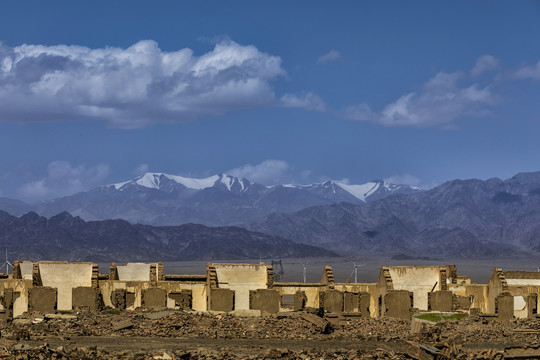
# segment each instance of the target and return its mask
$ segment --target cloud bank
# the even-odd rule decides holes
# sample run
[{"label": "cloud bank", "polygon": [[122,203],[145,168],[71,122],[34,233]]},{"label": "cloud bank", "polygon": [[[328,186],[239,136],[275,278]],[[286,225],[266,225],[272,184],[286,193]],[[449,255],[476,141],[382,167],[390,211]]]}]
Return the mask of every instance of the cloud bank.
[{"label": "cloud bank", "polygon": [[[489,113],[489,107],[497,103],[497,96],[493,93],[489,84],[484,86],[477,83],[472,83],[469,77],[463,72],[459,71],[454,73],[440,72],[423,84],[418,91],[405,94],[386,106],[379,112],[373,110],[365,103],[347,107],[343,110],[343,117],[353,120],[373,122],[387,127],[400,126],[425,127],[438,125],[443,126],[450,126],[456,119],[466,116],[483,116]],[[498,60],[482,56],[472,71],[477,75],[489,70],[493,70],[498,64]]]},{"label": "cloud bank", "polygon": [[227,174],[238,177],[242,177],[250,180],[254,182],[269,185],[277,184],[288,180],[289,176],[288,172],[289,168],[288,163],[282,160],[276,160],[268,159],[259,164],[255,165],[247,164],[227,171]]},{"label": "cloud bank", "polygon": [[340,52],[332,49],[332,50],[325,54],[319,57],[317,63],[320,64],[325,64],[336,61],[340,60],[342,56]]},{"label": "cloud bank", "polygon": [[323,112],[326,110],[326,105],[324,101],[317,95],[308,91],[300,96],[288,93],[283,95],[280,99],[280,102],[283,107],[295,108],[299,108],[310,111]]},{"label": "cloud bank", "polygon": [[41,179],[23,184],[18,190],[19,195],[25,200],[30,201],[34,201],[55,198],[69,195],[101,185],[110,173],[110,167],[106,164],[100,164],[88,167],[84,165],[72,166],[71,163],[64,161],[54,161],[47,166],[47,176]]},{"label": "cloud bank", "polygon": [[67,121],[102,120],[114,127],[125,128],[138,128],[157,122],[183,122],[205,115],[217,115],[240,109],[261,106],[273,102],[275,97],[270,82],[285,73],[281,66],[281,59],[261,52],[253,46],[243,46],[227,39],[218,43],[213,50],[201,56],[195,56],[192,50],[187,48],[172,52],[163,52],[153,40],[143,40],[126,49],[110,47],[95,49],[79,46],[65,46],[23,45],[11,48],[0,43],[0,121]]},{"label": "cloud bank", "polygon": [[540,61],[534,66],[523,66],[515,72],[515,77],[519,79],[527,79],[540,80]]}]

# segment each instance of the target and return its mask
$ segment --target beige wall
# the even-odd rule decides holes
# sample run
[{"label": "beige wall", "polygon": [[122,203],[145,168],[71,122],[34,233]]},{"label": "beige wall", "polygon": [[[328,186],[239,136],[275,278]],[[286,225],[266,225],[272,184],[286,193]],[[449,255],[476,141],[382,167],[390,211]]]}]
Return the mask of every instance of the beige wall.
[{"label": "beige wall", "polygon": [[249,310],[249,291],[259,289],[267,289],[268,274],[267,276],[268,265],[264,264],[233,264],[215,263],[211,265],[216,269],[218,285],[219,288],[227,288],[235,291],[235,310]]},{"label": "beige wall", "polygon": [[53,287],[57,289],[57,310],[66,311],[72,310],[72,288],[84,286],[88,287],[92,286],[92,275],[93,263],[71,263],[49,262],[39,262],[39,269],[43,286]]},{"label": "beige wall", "polygon": [[435,291],[441,289],[440,278],[440,267],[438,266],[415,267],[403,266],[394,266],[388,268],[392,279],[394,290],[406,290],[413,293],[413,306],[421,310],[428,310],[428,294],[433,288],[435,285]]},{"label": "beige wall", "polygon": [[118,276],[118,280],[125,281],[150,281],[150,270],[151,264],[147,263],[130,263],[123,265],[117,265],[116,267]]}]

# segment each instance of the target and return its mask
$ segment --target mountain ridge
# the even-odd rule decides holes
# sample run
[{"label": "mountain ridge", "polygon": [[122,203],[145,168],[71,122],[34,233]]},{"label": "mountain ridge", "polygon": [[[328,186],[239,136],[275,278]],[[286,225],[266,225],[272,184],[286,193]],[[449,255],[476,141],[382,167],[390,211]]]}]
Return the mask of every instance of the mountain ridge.
[{"label": "mountain ridge", "polygon": [[421,190],[404,185],[390,184],[380,180],[358,185],[351,185],[330,180],[325,182],[306,185],[289,184],[267,185],[258,184],[247,179],[221,174],[199,179],[158,173],[146,173],[131,180],[119,183],[106,185],[83,192],[27,206],[18,206],[14,212],[13,207],[0,205],[0,210],[12,211],[16,216],[30,210],[45,216],[52,216],[63,211],[67,211],[86,220],[124,219],[132,223],[143,223],[151,225],[177,225],[187,223],[199,223],[211,226],[220,226],[240,224],[256,220],[274,212],[292,212],[312,206],[336,203],[345,201],[358,204],[362,204],[397,193],[413,193]]},{"label": "mountain ridge", "polygon": [[282,236],[294,241],[320,246],[343,253],[401,253],[414,255],[475,257],[484,256],[501,256],[540,252],[540,172],[520,173],[506,180],[494,178],[483,181],[476,179],[448,181],[430,190],[408,195],[396,195],[360,206],[348,203],[315,206],[289,214],[271,214],[250,224],[246,228]]},{"label": "mountain ridge", "polygon": [[170,261],[203,260],[233,260],[265,258],[340,256],[335,253],[318,247],[295,243],[277,236],[254,232],[238,227],[209,227],[198,224],[186,224],[179,226],[158,227],[139,224],[133,225],[123,220],[85,221],[64,211],[50,218],[43,217],[32,211],[17,218],[0,210],[0,241],[6,244],[12,258],[27,260],[59,260],[82,261]]}]

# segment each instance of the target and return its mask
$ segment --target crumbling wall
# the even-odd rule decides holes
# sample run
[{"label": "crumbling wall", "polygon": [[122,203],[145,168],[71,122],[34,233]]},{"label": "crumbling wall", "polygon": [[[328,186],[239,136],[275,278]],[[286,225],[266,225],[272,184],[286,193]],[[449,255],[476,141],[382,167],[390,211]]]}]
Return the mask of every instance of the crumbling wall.
[{"label": "crumbling wall", "polygon": [[[215,276],[217,283],[217,288],[222,288],[234,290],[235,298],[234,310],[250,310],[250,290],[263,289],[268,289],[269,276],[268,272],[271,271],[271,267],[263,263],[257,264],[235,264],[213,263],[206,266],[210,269],[215,272]],[[210,273],[207,277],[211,278]]]},{"label": "crumbling wall", "polygon": [[303,310],[306,306],[307,302],[307,297],[305,292],[298,290],[294,295],[294,309],[295,311],[299,311]]},{"label": "crumbling wall", "polygon": [[72,300],[72,289],[78,287],[92,287],[93,283],[93,279],[96,275],[94,273],[94,263],[49,262],[38,262],[39,278],[43,287],[57,288],[57,309],[63,311],[69,311],[73,309]]},{"label": "crumbling wall", "polygon": [[111,294],[110,298],[112,307],[123,310],[124,309],[126,309],[126,289],[116,289],[111,292]]},{"label": "crumbling wall", "polygon": [[344,298],[344,293],[338,290],[327,290],[320,293],[321,297],[321,306],[325,311],[330,312],[338,313],[343,312]]},{"label": "crumbling wall", "polygon": [[275,313],[279,312],[281,299],[279,292],[275,290],[267,289],[260,289],[256,290],[250,290],[250,309],[264,311],[270,313]]},{"label": "crumbling wall", "polygon": [[387,267],[392,280],[393,290],[404,290],[412,292],[414,295],[414,307],[420,310],[428,310],[428,293],[437,290],[445,290],[446,283],[441,283],[441,278],[446,282],[446,277],[441,275],[442,271],[446,272],[447,267],[443,266],[393,266],[391,267]]},{"label": "crumbling wall", "polygon": [[445,312],[449,312],[453,310],[453,293],[450,291],[437,291],[428,293],[428,310],[433,311]]},{"label": "crumbling wall", "polygon": [[487,313],[497,313],[497,307],[496,300],[499,295],[504,292],[508,291],[508,287],[504,273],[501,268],[494,268],[491,278],[488,284]]},{"label": "crumbling wall", "polygon": [[37,311],[41,313],[54,313],[57,308],[57,289],[50,287],[36,287],[29,289],[29,309],[33,311]]},{"label": "crumbling wall", "polygon": [[411,310],[413,307],[413,293],[405,290],[391,290],[384,296],[383,309],[383,316],[393,317],[399,319],[409,320],[411,316]]},{"label": "crumbling wall", "polygon": [[142,306],[148,308],[166,308],[167,302],[167,294],[165,290],[158,288],[149,288],[151,289],[146,289],[142,291]]},{"label": "crumbling wall", "polygon": [[191,304],[193,303],[192,298],[193,300],[192,291],[190,290],[182,290],[179,292],[173,292],[168,294],[168,298],[174,301],[174,307],[177,308],[181,309],[188,310],[192,309],[193,305]]},{"label": "crumbling wall", "polygon": [[78,287],[72,289],[72,299],[73,309],[86,310],[94,312],[102,308],[103,304],[101,293],[98,288],[88,287]]},{"label": "crumbling wall", "polygon": [[359,297],[358,293],[346,292],[345,291],[343,298],[343,311],[346,312],[358,312],[359,306]]},{"label": "crumbling wall", "polygon": [[210,291],[209,302],[209,307],[208,305],[209,310],[216,311],[220,311],[229,312],[234,310],[235,300],[235,290],[217,288]]},{"label": "crumbling wall", "polygon": [[112,271],[116,277],[116,278],[112,280],[129,281],[141,281],[150,282],[150,277],[151,263],[128,263],[124,265],[116,265],[116,269]]},{"label": "crumbling wall", "polygon": [[372,312],[371,313],[372,295],[366,292],[362,292],[358,294],[359,303],[359,307],[358,312],[361,313],[362,317],[370,317]]},{"label": "crumbling wall", "polygon": [[508,292],[503,292],[496,297],[495,302],[495,312],[500,320],[505,320],[514,319],[514,297]]}]

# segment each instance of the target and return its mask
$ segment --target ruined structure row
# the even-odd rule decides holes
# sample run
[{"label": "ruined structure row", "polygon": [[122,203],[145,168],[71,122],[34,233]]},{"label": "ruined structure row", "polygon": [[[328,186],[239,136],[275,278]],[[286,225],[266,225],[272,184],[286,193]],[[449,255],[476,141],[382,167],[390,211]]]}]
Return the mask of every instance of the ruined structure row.
[{"label": "ruined structure row", "polygon": [[84,310],[95,311],[105,307],[120,309],[135,309],[139,307],[231,312],[254,315],[264,312],[273,313],[300,310],[307,307],[322,308],[327,312],[376,317],[386,316],[408,320],[413,312],[429,311],[479,313],[505,318],[536,318],[540,288],[540,272],[510,271],[495,268],[488,284],[471,283],[470,277],[458,276],[455,265],[435,266],[402,266],[382,267],[377,283],[335,283],[331,266],[325,266],[320,283],[306,283],[274,282],[272,266],[264,264],[242,264],[208,263],[205,275],[164,275],[162,263],[130,263],[123,265],[112,264],[108,275],[99,273],[97,264],[90,263],[18,261],[14,263],[12,275],[0,274],[1,311],[4,317],[17,317],[28,311],[51,313],[58,311]]}]

